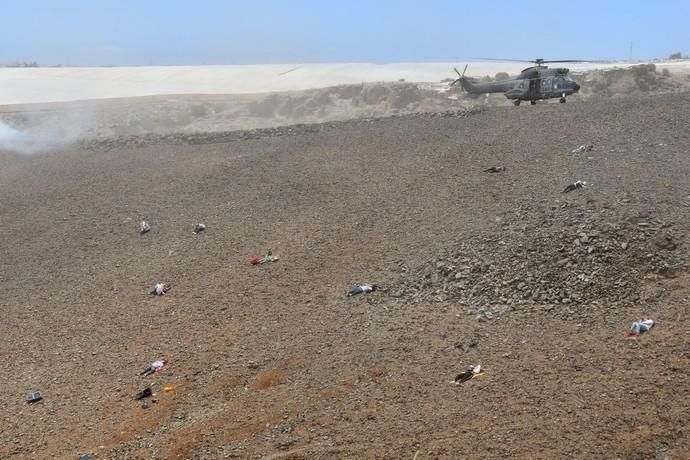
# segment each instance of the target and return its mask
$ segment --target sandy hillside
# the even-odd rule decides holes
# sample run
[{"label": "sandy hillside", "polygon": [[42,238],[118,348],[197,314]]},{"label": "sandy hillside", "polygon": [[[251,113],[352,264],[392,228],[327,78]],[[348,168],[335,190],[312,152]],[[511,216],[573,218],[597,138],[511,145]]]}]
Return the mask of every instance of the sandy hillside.
[{"label": "sandy hillside", "polygon": [[[687,116],[690,92],[610,97],[524,107],[494,107],[235,132],[175,133],[141,137],[99,138],[32,156],[0,151],[0,218],[4,225],[0,248],[0,354],[0,458],[75,458],[87,452],[97,458],[291,458],[508,458],[687,458],[690,447],[689,317],[690,167]],[[632,320],[651,315],[658,325],[635,341],[624,335]],[[146,364],[162,356],[170,358],[168,369],[149,378],[137,375]],[[460,371],[480,362],[486,373],[460,385],[450,383]],[[369,296],[345,297],[347,289],[365,281],[383,287]],[[271,249],[281,260],[262,266],[247,265],[247,259]],[[155,394],[144,406],[132,396],[149,385]],[[148,292],[160,280],[172,286],[162,298]],[[562,187],[579,179],[589,186],[564,195]],[[25,394],[40,389],[44,400],[27,405]],[[580,144],[594,144],[591,152],[568,153]],[[142,218],[152,225],[149,234],[137,233]],[[192,235],[195,222],[206,223],[207,232]],[[499,174],[481,172],[497,164],[506,168]]]},{"label": "sandy hillside", "polygon": [[[426,112],[453,111],[512,104],[503,94],[481,95],[466,95],[459,86],[449,86],[453,76],[450,64],[361,66],[347,65],[349,73],[333,66],[308,66],[283,75],[293,79],[289,85],[277,85],[269,76],[280,69],[269,66],[254,66],[251,78],[243,74],[251,69],[218,67],[149,69],[0,69],[0,80],[15,72],[25,75],[0,87],[0,101],[24,101],[0,106],[0,144],[2,148],[31,153],[49,150],[85,139],[112,138],[144,135],[153,136],[174,133],[202,133],[273,127],[305,123],[316,123]],[[598,64],[599,69],[579,63],[570,75],[582,85],[581,92],[568,98],[572,101],[676,93],[690,90],[690,69],[685,66],[686,60],[653,64]],[[494,67],[473,63],[471,68],[482,81],[490,81],[497,76],[491,72]],[[88,74],[91,82],[80,94],[75,75]],[[35,100],[59,99],[79,98],[83,100],[68,102],[26,103]],[[190,75],[206,84],[192,88],[185,86]],[[67,81],[75,83],[74,92],[59,95]],[[256,83],[255,93],[245,94],[241,84]],[[58,83],[53,80],[54,72],[65,72]],[[323,78],[326,67],[333,72],[332,78]],[[148,88],[156,88],[152,96],[136,96],[147,93]],[[402,81],[394,75],[405,75],[413,79]],[[109,93],[113,81],[119,93]],[[19,97],[25,90],[36,96]],[[552,99],[539,104],[556,103]],[[197,72],[205,72],[206,80]],[[9,90],[17,85],[16,92]]]}]

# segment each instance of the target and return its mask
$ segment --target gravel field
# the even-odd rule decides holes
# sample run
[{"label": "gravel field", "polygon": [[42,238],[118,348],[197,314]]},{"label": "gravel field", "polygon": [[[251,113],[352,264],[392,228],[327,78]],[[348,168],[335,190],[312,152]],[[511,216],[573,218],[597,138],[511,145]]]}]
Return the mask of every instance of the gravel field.
[{"label": "gravel field", "polygon": [[[267,458],[277,459],[380,458],[690,458],[690,281],[688,251],[690,244],[690,93],[669,94],[446,112],[227,133],[166,135],[90,141],[44,154],[20,155],[0,151],[0,218],[5,231],[0,243],[0,458],[65,458],[162,459]],[[625,336],[632,321],[647,315],[657,321],[656,327],[636,340]],[[163,355],[171,361],[166,371],[143,378],[138,372]],[[457,374],[480,362],[485,374],[459,385],[451,383]],[[367,296],[346,297],[348,288],[366,282],[383,288]],[[270,250],[281,260],[253,267],[246,259]],[[154,394],[145,407],[133,395],[150,384]],[[171,283],[165,296],[148,295],[156,282]],[[563,195],[562,188],[579,179],[588,186]],[[42,401],[27,405],[25,395],[37,388]],[[569,153],[580,144],[594,144],[592,152]],[[153,230],[139,235],[139,221],[148,220]],[[196,222],[206,223],[206,232],[191,234]],[[481,172],[499,164],[506,170],[495,174]]]}]

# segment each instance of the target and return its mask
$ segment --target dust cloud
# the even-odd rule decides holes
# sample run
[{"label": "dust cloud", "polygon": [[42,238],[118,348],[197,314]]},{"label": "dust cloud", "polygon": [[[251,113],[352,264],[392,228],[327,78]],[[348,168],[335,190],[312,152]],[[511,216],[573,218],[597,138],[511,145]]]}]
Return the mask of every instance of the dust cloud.
[{"label": "dust cloud", "polygon": [[79,140],[91,129],[95,122],[94,110],[81,111],[25,112],[18,115],[13,114],[3,117],[6,121],[0,120],[0,151],[7,151],[22,154],[28,154],[44,153],[65,147]]}]

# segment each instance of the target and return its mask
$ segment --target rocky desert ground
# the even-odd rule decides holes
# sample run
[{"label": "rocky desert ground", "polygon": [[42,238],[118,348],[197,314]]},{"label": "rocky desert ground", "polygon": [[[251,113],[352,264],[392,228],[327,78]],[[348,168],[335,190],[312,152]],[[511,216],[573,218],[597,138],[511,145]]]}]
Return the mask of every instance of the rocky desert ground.
[{"label": "rocky desert ground", "polygon": [[[0,354],[0,458],[188,459],[243,458],[301,459],[338,458],[621,458],[681,459],[690,457],[690,334],[689,301],[690,161],[689,94],[683,78],[642,71],[589,75],[591,92],[562,103],[515,107],[498,102],[419,95],[424,89],[412,84],[345,86],[287,95],[252,96],[236,107],[239,96],[117,101],[97,109],[96,122],[61,146],[29,155],[0,150],[0,212],[4,233],[0,243]],[[53,125],[75,110],[18,109],[5,107],[2,120],[18,129]],[[189,121],[158,130],[143,123],[156,111],[165,116],[188,110]],[[625,335],[633,320],[651,316],[657,326],[635,340]],[[456,375],[479,363],[485,373],[459,385],[452,383]],[[165,355],[169,367],[151,376],[138,375],[147,364]],[[368,295],[346,297],[348,288],[371,282],[382,288]],[[246,260],[271,250],[280,260],[252,267]],[[171,290],[161,297],[148,294],[156,282],[170,283]],[[587,187],[563,194],[563,187],[580,179]],[[28,405],[26,394],[40,390],[43,400]],[[148,386],[154,396],[136,401],[134,395]],[[150,222],[151,232],[139,234],[139,221]],[[592,151],[570,153],[581,144],[593,144]],[[196,222],[207,224],[206,232],[191,234]],[[495,165],[506,168],[497,174],[482,172]]]}]

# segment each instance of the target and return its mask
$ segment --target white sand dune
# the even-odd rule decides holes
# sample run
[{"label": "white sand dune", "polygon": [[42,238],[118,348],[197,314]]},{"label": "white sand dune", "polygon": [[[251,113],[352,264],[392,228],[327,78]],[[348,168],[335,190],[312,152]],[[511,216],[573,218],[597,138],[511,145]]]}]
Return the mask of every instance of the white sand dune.
[{"label": "white sand dune", "polygon": [[[206,66],[139,67],[0,68],[0,105],[39,103],[176,94],[242,94],[300,90],[366,82],[391,81],[405,80],[409,82],[439,82],[445,78],[456,77],[452,67],[463,68],[466,62],[451,63],[350,64],[305,64]],[[467,76],[493,75],[498,72],[517,73],[529,64],[510,62],[470,62],[467,71]],[[595,68],[626,67],[630,63],[593,64],[579,63],[568,65],[573,70],[590,70]],[[688,66],[687,60],[676,63],[663,63],[659,66],[683,65]]]}]

